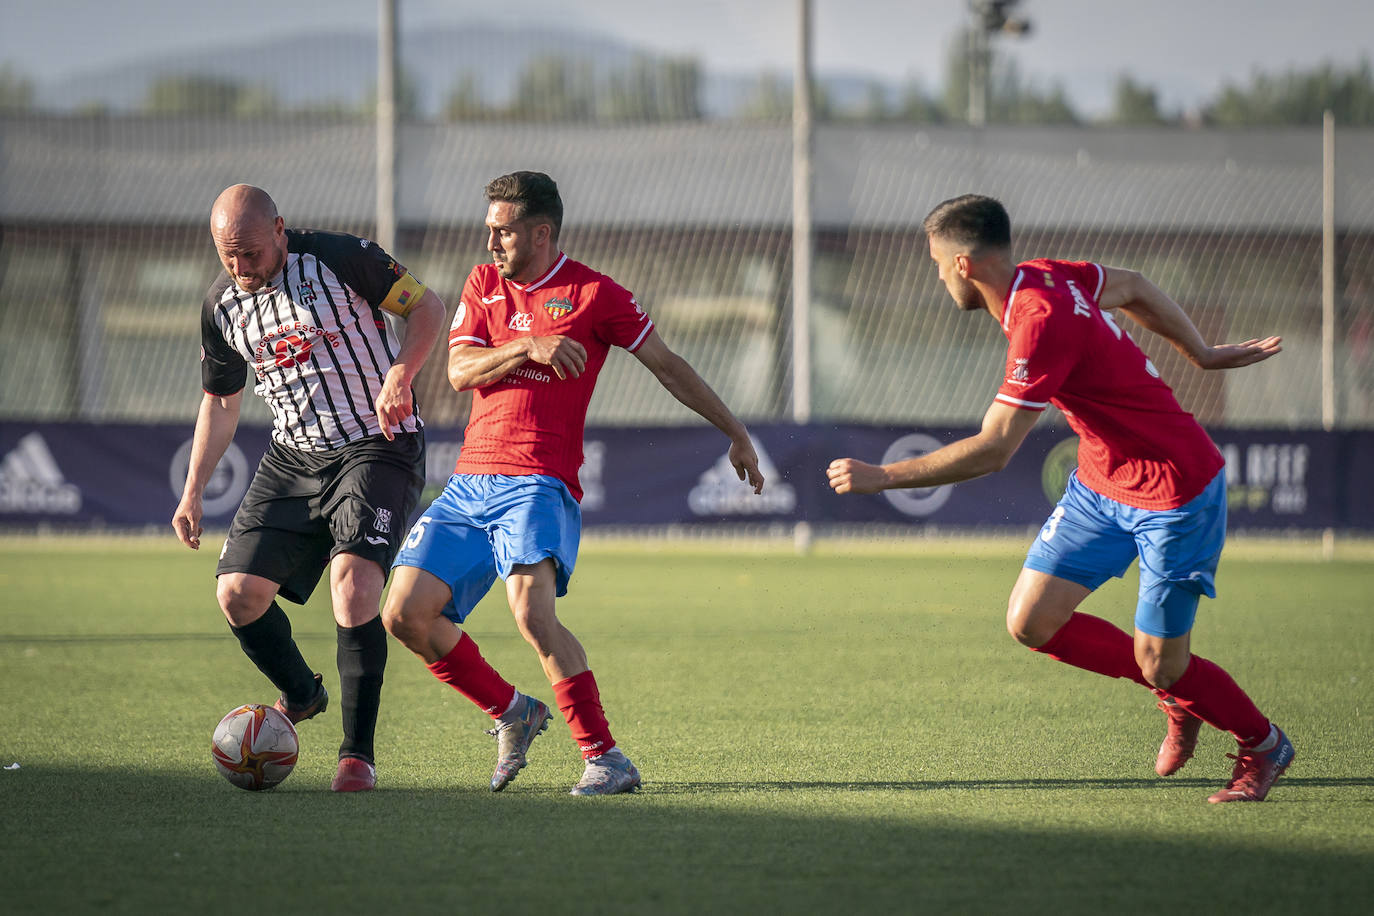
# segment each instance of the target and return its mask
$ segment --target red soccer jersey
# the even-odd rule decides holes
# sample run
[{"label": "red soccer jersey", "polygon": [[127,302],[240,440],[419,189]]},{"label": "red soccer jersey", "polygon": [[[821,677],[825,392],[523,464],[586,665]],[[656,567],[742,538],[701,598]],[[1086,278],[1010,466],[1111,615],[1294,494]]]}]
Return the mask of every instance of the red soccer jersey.
[{"label": "red soccer jersey", "polygon": [[1002,326],[1009,341],[1005,378],[995,399],[1019,408],[1040,411],[1051,402],[1061,409],[1080,438],[1078,477],[1084,485],[1116,501],[1147,510],[1176,508],[1198,495],[1225,465],[1219,450],[1191,414],[1182,409],[1152,363],[1109,314],[1098,307],[1106,271],[1098,264],[1034,259],[1019,265],[1004,307]]},{"label": "red soccer jersey", "polygon": [[577,473],[583,461],[583,440],[586,415],[595,383],[612,345],[634,352],[653,330],[653,324],[629,292],[609,278],[562,254],[546,275],[526,285],[502,278],[493,263],[477,265],[467,279],[449,334],[449,348],[461,345],[497,347],[518,337],[560,335],[571,337],[587,349],[586,367],[578,378],[559,379],[549,366],[528,361],[490,385],[475,389],[471,415],[454,473],[483,474],[549,474],[563,481],[578,501],[582,495]]}]

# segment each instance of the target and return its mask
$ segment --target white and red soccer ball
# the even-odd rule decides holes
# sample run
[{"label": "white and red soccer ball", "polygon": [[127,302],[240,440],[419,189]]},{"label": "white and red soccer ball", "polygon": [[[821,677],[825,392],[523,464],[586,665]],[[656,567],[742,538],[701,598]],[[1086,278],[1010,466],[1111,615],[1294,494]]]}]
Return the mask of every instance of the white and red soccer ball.
[{"label": "white and red soccer ball", "polygon": [[230,711],[215,728],[212,741],[212,757],[219,772],[232,784],[245,790],[260,790],[272,788],[287,778],[297,762],[299,749],[297,733],[288,718],[274,707],[257,704],[247,704]]}]

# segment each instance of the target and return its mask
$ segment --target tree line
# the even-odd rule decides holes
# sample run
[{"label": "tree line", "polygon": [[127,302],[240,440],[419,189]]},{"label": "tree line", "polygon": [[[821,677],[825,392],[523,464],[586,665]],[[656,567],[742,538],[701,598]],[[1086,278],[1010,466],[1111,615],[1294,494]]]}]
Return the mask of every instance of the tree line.
[{"label": "tree line", "polygon": [[[1247,84],[1226,86],[1196,111],[1166,110],[1156,89],[1123,72],[1115,81],[1111,108],[1104,117],[1088,119],[1077,111],[1061,85],[1042,86],[1022,75],[1013,58],[994,54],[988,88],[987,123],[996,124],[1209,125],[1227,127],[1317,124],[1327,109],[1345,126],[1374,126],[1374,73],[1367,59],[1347,68],[1327,63],[1305,70],[1254,74]],[[574,56],[539,58],[522,68],[509,99],[495,103],[484,95],[475,73],[461,72],[443,97],[436,115],[440,121],[590,121],[625,123],[692,121],[704,119],[702,67],[695,59],[639,55],[621,70],[599,74],[592,61]],[[957,42],[948,57],[944,86],[931,92],[914,79],[895,89],[873,80],[854,98],[838,99],[831,87],[819,79],[814,93],[815,116],[819,121],[866,123],[957,124],[968,120],[968,57]],[[151,84],[138,110],[145,114],[259,117],[293,115],[360,117],[375,111],[375,88],[361,103],[329,102],[287,107],[269,86],[190,74],[160,78]],[[764,72],[747,85],[728,118],[783,123],[792,117],[791,75]],[[36,110],[34,83],[8,65],[0,66],[0,112],[11,113]],[[419,89],[413,76],[401,73],[397,113],[405,120],[422,120]]]}]

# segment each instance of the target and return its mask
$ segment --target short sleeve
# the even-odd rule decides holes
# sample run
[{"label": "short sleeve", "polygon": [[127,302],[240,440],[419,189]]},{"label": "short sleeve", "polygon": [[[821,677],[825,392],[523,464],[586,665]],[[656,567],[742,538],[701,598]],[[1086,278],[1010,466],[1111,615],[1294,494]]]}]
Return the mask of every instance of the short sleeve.
[{"label": "short sleeve", "polygon": [[313,247],[317,256],[346,284],[374,308],[383,308],[394,313],[404,316],[424,292],[425,286],[375,242],[341,233],[303,231],[298,233]]},{"label": "short sleeve", "polygon": [[491,346],[491,336],[487,326],[485,310],[477,281],[479,273],[474,269],[468,276],[456,308],[449,332],[448,345],[450,349],[457,346],[468,345],[487,347]]},{"label": "short sleeve", "polygon": [[630,292],[609,279],[602,279],[599,284],[597,299],[599,310],[597,326],[597,334],[610,345],[621,347],[631,352],[638,349],[653,329],[653,323]]},{"label": "short sleeve", "polygon": [[1016,325],[1010,333],[1005,375],[996,397],[997,401],[1022,409],[1041,411],[1047,407],[1077,362],[1085,323],[1072,321],[1072,312],[1051,309],[1048,301],[1038,295],[1019,305]]},{"label": "short sleeve", "polygon": [[212,395],[225,396],[236,394],[245,387],[247,378],[247,363],[243,356],[230,345],[215,318],[215,310],[218,306],[219,295],[227,286],[227,276],[215,285],[207,296],[202,308],[200,361],[203,391]]}]

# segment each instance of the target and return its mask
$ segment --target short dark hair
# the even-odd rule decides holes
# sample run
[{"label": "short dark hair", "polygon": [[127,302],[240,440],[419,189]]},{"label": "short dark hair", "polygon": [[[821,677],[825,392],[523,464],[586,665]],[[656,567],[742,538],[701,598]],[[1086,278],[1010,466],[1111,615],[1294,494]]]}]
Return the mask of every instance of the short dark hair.
[{"label": "short dark hair", "polygon": [[550,176],[541,172],[527,171],[517,171],[492,180],[485,186],[485,193],[489,202],[503,202],[515,205],[517,209],[517,218],[522,219],[543,217],[553,224],[555,239],[560,232],[563,213],[563,206],[556,183]]},{"label": "short dark hair", "polygon": [[994,198],[976,194],[967,194],[944,201],[936,206],[923,221],[923,228],[927,235],[968,247],[973,252],[989,248],[1009,248],[1011,244],[1010,218],[1002,204]]}]

